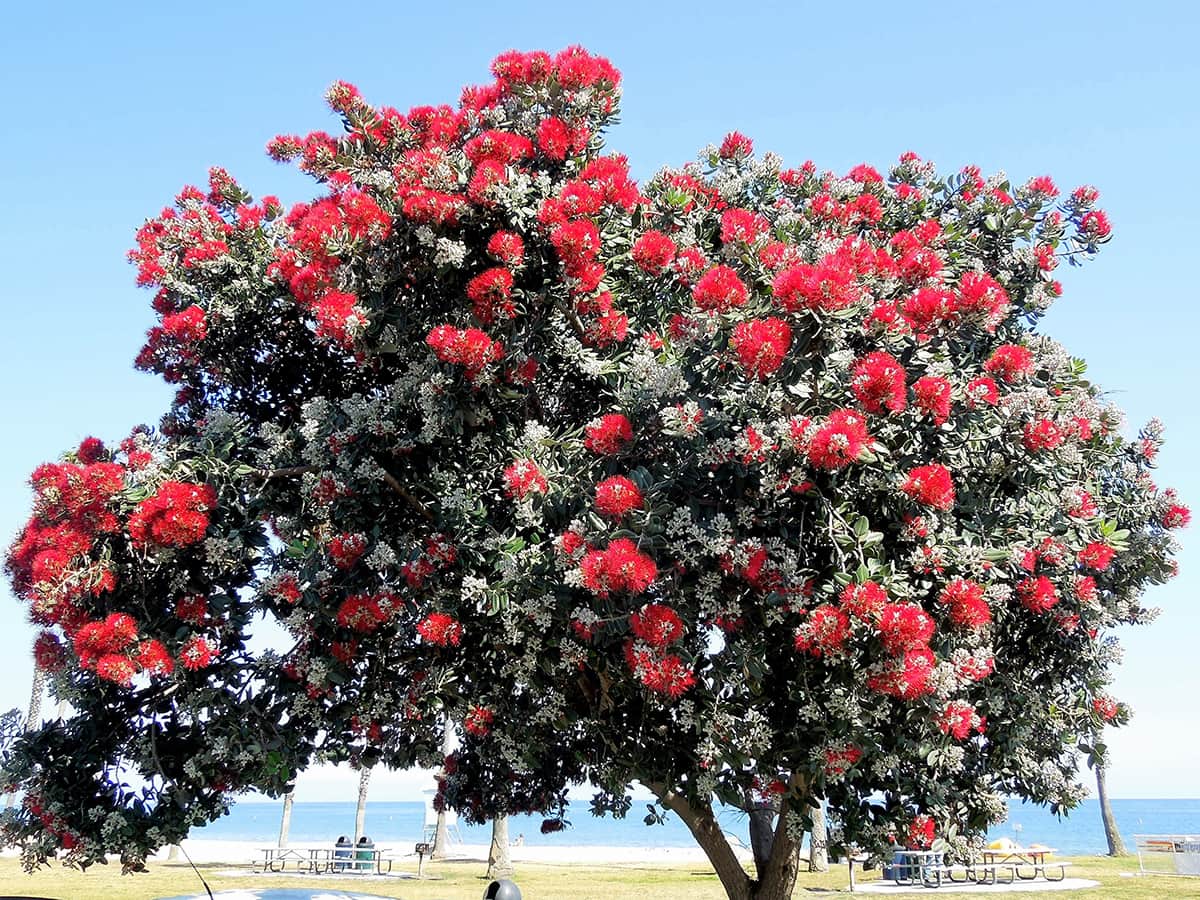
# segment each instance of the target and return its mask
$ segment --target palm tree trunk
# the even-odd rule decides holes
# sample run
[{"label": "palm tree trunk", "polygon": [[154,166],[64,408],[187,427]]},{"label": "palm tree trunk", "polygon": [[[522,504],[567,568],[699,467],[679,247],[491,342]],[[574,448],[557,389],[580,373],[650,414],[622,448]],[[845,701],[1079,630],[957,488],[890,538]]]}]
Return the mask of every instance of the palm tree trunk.
[{"label": "palm tree trunk", "polygon": [[809,861],[810,871],[817,872],[828,872],[829,866],[827,847],[827,827],[824,802],[812,809],[812,832],[810,836],[810,848]]},{"label": "palm tree trunk", "polygon": [[486,875],[488,879],[509,877],[514,871],[511,859],[508,831],[508,818],[505,814],[494,819],[492,823],[492,835],[488,858],[488,869]]},{"label": "palm tree trunk", "polygon": [[1095,767],[1099,800],[1102,819],[1110,856],[1117,857],[1125,857],[1129,855],[1121,836],[1111,808],[1107,794],[1104,766],[1098,763]]},{"label": "palm tree trunk", "polygon": [[360,776],[355,823],[354,842],[356,846],[364,833],[368,787],[372,769],[364,766],[360,771]]},{"label": "palm tree trunk", "polygon": [[[433,844],[430,851],[430,858],[436,860],[444,859],[448,854],[448,827],[446,811],[442,809],[437,813],[435,834]],[[448,756],[454,751],[454,734],[452,724],[448,716],[443,718],[443,737],[442,748],[443,758]]]},{"label": "palm tree trunk", "polygon": [[283,801],[283,808],[278,843],[278,847],[283,848],[287,846],[288,842],[294,799],[294,788],[285,795]]}]

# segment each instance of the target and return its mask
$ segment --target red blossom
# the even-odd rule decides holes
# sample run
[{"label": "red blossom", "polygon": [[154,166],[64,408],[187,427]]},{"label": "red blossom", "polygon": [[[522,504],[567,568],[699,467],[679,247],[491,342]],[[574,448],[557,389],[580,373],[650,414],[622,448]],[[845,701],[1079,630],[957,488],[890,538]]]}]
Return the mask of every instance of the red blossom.
[{"label": "red blossom", "polygon": [[524,242],[519,234],[509,231],[498,231],[489,238],[487,246],[488,254],[512,270],[520,268],[524,262],[525,247]]},{"label": "red blossom", "polygon": [[981,718],[970,703],[962,700],[949,701],[936,719],[937,728],[943,733],[957,740],[966,740],[973,731],[982,733],[984,726]]},{"label": "red blossom", "polygon": [[805,619],[797,628],[794,640],[794,647],[798,651],[807,653],[818,658],[838,653],[842,650],[849,635],[850,623],[848,616],[838,608],[828,604],[823,604],[811,610]]},{"label": "red blossom", "polygon": [[935,425],[942,425],[947,421],[951,410],[952,386],[947,379],[934,376],[923,376],[915,381],[912,386],[915,405],[934,420]]},{"label": "red blossom", "polygon": [[692,295],[698,308],[705,311],[726,312],[733,308],[740,307],[746,303],[748,298],[747,288],[735,270],[726,265],[718,265],[706,271],[693,288]]},{"label": "red blossom", "polygon": [[509,496],[519,500],[523,499],[532,493],[545,494],[548,489],[548,483],[536,462],[530,459],[520,459],[515,461],[506,468],[503,474],[506,492]]},{"label": "red blossom", "polygon": [[718,150],[720,158],[728,160],[741,160],[750,156],[753,151],[753,144],[750,138],[736,131],[726,133]]},{"label": "red blossom", "polygon": [[448,324],[434,327],[427,336],[426,343],[441,361],[463,366],[468,379],[475,380],[488,365],[503,358],[504,348],[500,342],[492,340],[486,333],[474,328],[460,329]]},{"label": "red blossom", "polygon": [[911,603],[887,603],[883,608],[880,614],[878,625],[883,646],[888,653],[894,655],[901,655],[910,650],[919,649],[928,645],[935,629],[934,621],[919,605]]},{"label": "red blossom", "polygon": [[511,271],[506,267],[501,266],[489,269],[473,277],[466,286],[467,297],[472,301],[474,315],[485,324],[491,325],[498,319],[511,319],[515,314],[515,307],[512,301],[513,279]]},{"label": "red blossom", "polygon": [[764,380],[780,368],[791,344],[792,334],[790,326],[783,320],[773,317],[765,319],[741,322],[734,329],[731,340],[731,345],[738,357],[741,366],[748,376]]},{"label": "red blossom", "polygon": [[1090,542],[1078,553],[1078,560],[1081,565],[1099,572],[1107,569],[1117,553],[1114,548],[1102,542]]},{"label": "red blossom", "polygon": [[341,603],[336,614],[336,620],[340,626],[365,634],[370,634],[388,619],[388,609],[396,599],[388,594],[359,594],[349,596]]},{"label": "red blossom", "polygon": [[1017,595],[1022,605],[1033,612],[1045,612],[1057,605],[1060,599],[1058,590],[1051,580],[1045,576],[1039,576],[1035,578],[1026,578],[1017,584]]},{"label": "red blossom", "polygon": [[990,606],[984,597],[984,589],[982,585],[967,579],[955,578],[944,587],[938,597],[938,602],[949,607],[950,618],[954,624],[973,629],[981,628],[992,621]]},{"label": "red blossom", "polygon": [[883,414],[885,409],[892,412],[902,412],[907,405],[905,368],[895,358],[884,352],[873,352],[857,362],[852,373],[851,390],[856,398],[868,412]]},{"label": "red blossom", "polygon": [[669,267],[675,258],[676,246],[671,238],[659,231],[649,231],[641,235],[634,243],[631,252],[634,263],[643,271],[652,275],[659,275]]},{"label": "red blossom", "polygon": [[867,430],[864,417],[854,410],[842,409],[830,413],[825,422],[815,433],[809,445],[808,456],[811,463],[818,468],[829,470],[839,470],[858,460],[873,440]]},{"label": "red blossom", "polygon": [[597,484],[595,506],[599,513],[613,519],[620,519],[629,512],[643,508],[644,500],[642,493],[635,483],[625,476],[612,476]]},{"label": "red blossom", "polygon": [[494,714],[489,708],[478,706],[472,706],[463,719],[464,730],[477,737],[485,737],[490,733],[494,719]]},{"label": "red blossom", "polygon": [[658,576],[657,566],[652,558],[640,552],[633,540],[621,538],[611,542],[605,550],[594,549],[588,552],[581,561],[581,573],[584,587],[597,596],[606,597],[615,592],[627,592],[635,595],[644,593]]},{"label": "red blossom", "polygon": [[165,334],[182,343],[192,343],[200,341],[206,338],[208,333],[205,311],[200,307],[194,304],[177,313],[164,316],[161,327]]},{"label": "red blossom", "polygon": [[985,371],[1004,381],[1012,383],[1020,380],[1033,371],[1033,354],[1025,347],[1013,344],[999,346],[984,364]]},{"label": "red blossom", "polygon": [[857,618],[865,620],[877,620],[888,603],[888,595],[886,590],[879,584],[869,581],[861,584],[855,583],[848,584],[844,587],[839,597],[839,602],[844,610]]},{"label": "red blossom", "polygon": [[459,646],[462,636],[463,628],[460,622],[453,617],[444,613],[436,612],[428,615],[416,626],[417,633],[428,643],[441,647]]},{"label": "red blossom", "polygon": [[336,536],[329,541],[328,551],[331,559],[339,569],[346,570],[353,568],[366,550],[367,542],[365,535],[358,533],[345,533]]},{"label": "red blossom", "polygon": [[969,381],[966,387],[967,403],[972,408],[977,408],[982,405],[995,406],[999,399],[999,392],[996,383],[992,378],[985,376],[980,376]]},{"label": "red blossom", "polygon": [[613,413],[602,416],[588,425],[584,445],[588,450],[601,455],[616,455],[633,437],[632,427],[629,421],[623,414]]},{"label": "red blossom", "polygon": [[1064,442],[1065,437],[1062,431],[1053,420],[1042,418],[1025,425],[1022,442],[1026,449],[1032,452],[1039,452],[1056,448]]},{"label": "red blossom", "polygon": [[953,507],[955,498],[955,490],[950,471],[944,465],[934,463],[910,469],[900,489],[916,502],[939,509],[947,510]]},{"label": "red blossom", "polygon": [[154,495],[139,504],[129,518],[128,525],[129,534],[135,547],[144,548],[151,545],[180,548],[194,544],[202,540],[209,525],[209,514],[216,506],[216,494],[212,486],[173,481],[167,481],[162,484]]},{"label": "red blossom", "polygon": [[206,668],[218,658],[218,652],[204,636],[194,635],[188,639],[180,650],[179,659],[180,663],[184,668],[194,671]]},{"label": "red blossom", "polygon": [[662,650],[681,638],[684,630],[682,620],[676,611],[667,605],[659,603],[652,603],[645,606],[640,610],[632,614],[629,619],[632,632],[636,637],[657,650]]}]

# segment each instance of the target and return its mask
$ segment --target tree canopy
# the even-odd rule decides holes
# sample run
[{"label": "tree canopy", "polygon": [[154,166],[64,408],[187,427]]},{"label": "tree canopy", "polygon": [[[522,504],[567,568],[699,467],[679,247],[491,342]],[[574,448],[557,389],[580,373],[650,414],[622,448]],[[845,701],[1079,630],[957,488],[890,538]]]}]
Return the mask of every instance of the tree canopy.
[{"label": "tree canopy", "polygon": [[[966,842],[1002,815],[1005,794],[1069,809],[1082,795],[1076,772],[1101,725],[1128,715],[1105,691],[1118,651],[1110,629],[1151,619],[1142,592],[1173,575],[1171,529],[1186,524],[1189,511],[1151,479],[1162,427],[1153,421],[1134,438],[1077,360],[1036,326],[1062,291],[1053,269],[1092,257],[1112,231],[1091,187],[1063,196],[1047,176],[1016,185],[970,166],[947,178],[910,152],[885,174],[864,163],[844,175],[785,165],[735,132],[691,163],[634,183],[625,157],[605,151],[602,132],[618,115],[620,75],[609,62],[578,48],[498,56],[492,84],[465,89],[458,107],[375,108],[344,82],[327,92],[345,133],[276,137],[267,150],[314,176],[322,195],[285,211],[272,196],[257,202],[221,168],[141,227],[131,257],[160,317],[137,363],[179,387],[170,411],[113,447],[94,439],[33,473],[34,514],[7,558],[14,589],[42,630],[34,654],[74,713],[17,740],[2,769],[25,802],[3,822],[31,866],[60,850],[79,865],[119,852],[128,866],[224,811],[232,795],[252,788],[278,795],[314,759],[447,767],[442,799],[473,819],[536,809],[561,828],[568,786],[595,783],[594,812],[625,815],[635,780],[692,828],[732,896],[785,896],[795,878],[798,841],[814,802],[824,800],[845,844]],[[779,809],[773,858],[754,881],[741,871],[715,825],[712,803],[743,804],[766,797]],[[250,639],[264,617],[283,625],[291,645],[264,651]],[[465,744],[447,761],[440,753],[444,716],[462,723]]]}]

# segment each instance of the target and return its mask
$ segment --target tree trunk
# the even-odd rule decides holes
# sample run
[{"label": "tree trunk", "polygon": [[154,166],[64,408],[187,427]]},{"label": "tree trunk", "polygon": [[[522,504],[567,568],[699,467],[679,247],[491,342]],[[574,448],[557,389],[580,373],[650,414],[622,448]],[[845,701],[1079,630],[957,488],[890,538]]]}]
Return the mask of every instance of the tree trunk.
[{"label": "tree trunk", "polygon": [[283,803],[283,808],[278,843],[278,847],[282,848],[287,847],[294,799],[294,788],[284,796]]},{"label": "tree trunk", "polygon": [[748,791],[745,801],[745,807],[748,817],[750,844],[757,875],[762,876],[770,859],[774,837],[774,821],[777,811],[773,803],[756,799]]},{"label": "tree trunk", "polygon": [[1129,855],[1121,836],[1111,808],[1107,794],[1104,769],[1103,765],[1095,765],[1099,801],[1102,819],[1110,856],[1117,857],[1125,857]]},{"label": "tree trunk", "polygon": [[810,838],[809,869],[813,872],[827,872],[829,868],[827,845],[828,841],[824,802],[817,807],[812,809],[812,830]]},{"label": "tree trunk", "polygon": [[[35,664],[31,686],[31,695],[25,723],[25,732],[41,725],[41,712],[42,700],[45,689],[45,672]],[[5,800],[5,809],[15,805],[15,793],[9,793]]]},{"label": "tree trunk", "polygon": [[490,879],[510,877],[514,871],[511,860],[510,847],[508,835],[508,816],[500,816],[493,819],[491,844],[489,850],[486,878]]},{"label": "tree trunk", "polygon": [[[685,798],[676,794],[663,783],[646,783],[647,787],[659,797],[664,807],[676,813],[687,826],[713,866],[729,900],[790,900],[799,871],[799,847],[788,834],[787,823],[790,799],[786,798],[781,802],[773,835],[770,855],[757,879],[752,879],[745,870],[720,829],[710,803],[695,806]],[[791,778],[791,788],[803,790],[805,785],[798,775]]]},{"label": "tree trunk", "polygon": [[363,767],[360,772],[360,777],[355,821],[354,844],[357,845],[364,832],[368,787],[372,769],[368,767]]},{"label": "tree trunk", "polygon": [[[444,859],[448,854],[448,827],[446,811],[443,809],[437,812],[434,841],[430,851],[430,858],[436,860]],[[452,724],[448,716],[443,719],[443,737],[442,748],[443,758],[448,756],[454,751],[454,736]],[[443,779],[435,776],[439,783]]]}]

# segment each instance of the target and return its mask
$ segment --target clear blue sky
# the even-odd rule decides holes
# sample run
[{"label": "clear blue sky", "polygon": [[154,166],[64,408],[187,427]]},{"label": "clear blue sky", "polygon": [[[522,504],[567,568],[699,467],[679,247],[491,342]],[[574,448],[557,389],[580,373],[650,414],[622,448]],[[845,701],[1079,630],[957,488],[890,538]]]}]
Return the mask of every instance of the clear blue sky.
[{"label": "clear blue sky", "polygon": [[[15,4],[0,35],[0,92],[4,102],[0,151],[0,421],[9,437],[0,444],[0,533],[6,543],[28,515],[25,479],[32,468],[88,434],[118,439],[139,421],[154,421],[167,404],[168,390],[130,365],[151,320],[148,293],[136,290],[124,256],[137,225],[168,202],[182,184],[202,182],[210,165],[223,164],[256,194],[275,193],[290,202],[310,196],[305,180],[265,158],[262,148],[271,135],[336,126],[320,100],[324,86],[339,77],[357,84],[370,102],[398,106],[455,101],[460,85],[486,81],[489,59],[504,49],[555,49],[576,42],[609,56],[624,74],[624,122],[610,134],[610,145],[628,154],[639,177],[688,158],[735,127],[795,165],[807,159],[840,172],[863,160],[882,169],[910,148],[950,172],[970,162],[1021,179],[1048,172],[1063,189],[1095,183],[1117,231],[1113,241],[1087,269],[1061,271],[1067,294],[1047,320],[1047,330],[1089,361],[1094,379],[1115,393],[1136,424],[1157,413],[1168,425],[1159,478],[1200,508],[1200,476],[1188,462],[1199,444],[1200,314],[1194,275],[1200,57],[1194,45],[1200,14],[1187,3],[1003,3],[1003,16],[972,10],[969,4],[821,3],[303,3],[103,4]],[[1150,598],[1164,611],[1158,623],[1131,635],[1116,693],[1138,710],[1133,724],[1115,737],[1110,787],[1117,797],[1200,797],[1200,723],[1196,718],[1200,624],[1200,527],[1183,535],[1182,576]],[[0,600],[0,710],[28,702],[30,630],[6,589]],[[390,799],[382,778],[372,795]]]}]

